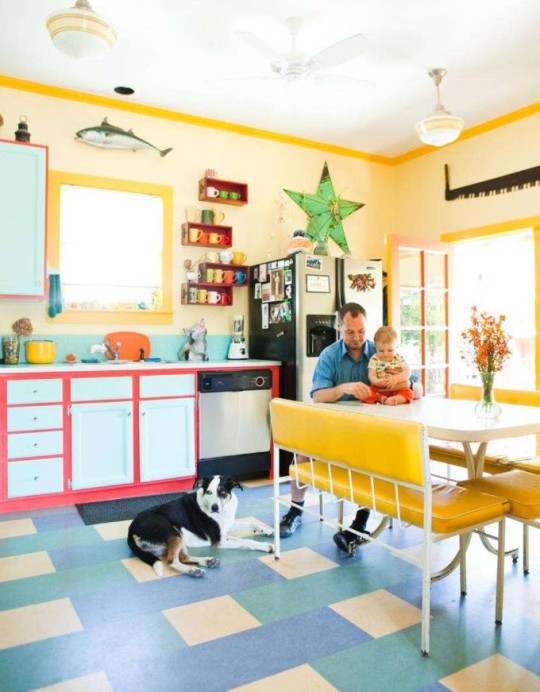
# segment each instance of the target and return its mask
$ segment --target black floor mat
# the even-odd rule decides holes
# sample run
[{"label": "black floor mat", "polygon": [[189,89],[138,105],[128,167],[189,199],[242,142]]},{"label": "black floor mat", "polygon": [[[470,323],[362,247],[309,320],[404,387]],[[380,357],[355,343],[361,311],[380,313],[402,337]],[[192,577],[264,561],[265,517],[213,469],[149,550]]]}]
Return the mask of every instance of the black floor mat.
[{"label": "black floor mat", "polygon": [[140,512],[163,503],[179,498],[183,493],[171,493],[169,494],[163,494],[126,498],[115,500],[77,504],[75,506],[85,524],[87,525],[132,519]]}]

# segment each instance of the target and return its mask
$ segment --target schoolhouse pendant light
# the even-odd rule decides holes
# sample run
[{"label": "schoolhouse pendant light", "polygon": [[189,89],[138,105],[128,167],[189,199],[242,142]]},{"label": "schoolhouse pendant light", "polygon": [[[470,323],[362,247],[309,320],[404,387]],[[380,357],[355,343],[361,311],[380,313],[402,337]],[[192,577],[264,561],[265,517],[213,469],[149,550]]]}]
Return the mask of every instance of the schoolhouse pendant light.
[{"label": "schoolhouse pendant light", "polygon": [[88,0],[77,0],[73,7],[58,11],[49,16],[46,25],[54,45],[59,51],[75,59],[84,60],[104,57],[116,41],[117,37],[115,30],[107,21],[93,10]]},{"label": "schoolhouse pendant light", "polygon": [[421,141],[426,144],[438,147],[448,144],[456,140],[459,136],[463,127],[464,123],[463,119],[453,115],[444,108],[440,101],[439,86],[447,71],[442,68],[434,68],[428,74],[433,80],[437,90],[437,103],[433,113],[417,123],[415,127],[417,133]]}]

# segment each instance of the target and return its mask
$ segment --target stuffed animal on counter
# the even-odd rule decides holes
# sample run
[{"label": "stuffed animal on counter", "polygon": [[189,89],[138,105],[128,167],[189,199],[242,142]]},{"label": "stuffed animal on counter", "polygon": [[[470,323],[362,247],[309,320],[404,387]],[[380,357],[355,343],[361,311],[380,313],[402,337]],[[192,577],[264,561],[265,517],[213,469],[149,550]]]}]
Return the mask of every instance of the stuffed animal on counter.
[{"label": "stuffed animal on counter", "polygon": [[181,348],[178,354],[178,360],[195,361],[205,361],[209,360],[207,353],[207,340],[206,342],[207,330],[203,318],[199,322],[190,328],[184,328],[184,333],[188,336],[188,340]]}]

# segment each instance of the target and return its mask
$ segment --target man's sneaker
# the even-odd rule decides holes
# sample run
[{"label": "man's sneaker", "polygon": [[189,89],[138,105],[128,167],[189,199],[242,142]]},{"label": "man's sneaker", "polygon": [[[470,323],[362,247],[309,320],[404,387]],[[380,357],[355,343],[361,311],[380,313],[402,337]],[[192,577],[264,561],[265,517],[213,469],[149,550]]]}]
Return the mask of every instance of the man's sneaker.
[{"label": "man's sneaker", "polygon": [[[353,555],[356,548],[368,541],[346,529],[333,535],[333,539],[337,547],[344,552],[348,553],[349,555]],[[370,532],[365,531],[366,535]]]},{"label": "man's sneaker", "polygon": [[280,523],[280,537],[284,538],[293,535],[302,522],[302,514],[297,511],[291,509],[284,515]]}]

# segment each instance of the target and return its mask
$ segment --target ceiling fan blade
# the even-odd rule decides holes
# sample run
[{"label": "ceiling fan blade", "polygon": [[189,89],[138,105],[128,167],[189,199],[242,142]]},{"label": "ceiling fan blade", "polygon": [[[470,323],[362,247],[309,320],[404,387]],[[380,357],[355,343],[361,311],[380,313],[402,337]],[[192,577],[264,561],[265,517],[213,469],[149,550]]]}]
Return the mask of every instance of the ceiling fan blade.
[{"label": "ceiling fan blade", "polygon": [[338,65],[351,59],[366,51],[370,44],[368,40],[361,34],[357,34],[329,46],[311,57],[309,62],[314,62],[318,68],[324,69]]},{"label": "ceiling fan blade", "polygon": [[328,75],[315,73],[309,76],[309,81],[317,83],[322,82],[329,86],[338,88],[342,87],[347,88],[361,89],[363,91],[369,91],[377,86],[374,82],[364,79],[339,75]]},{"label": "ceiling fan blade", "polygon": [[239,31],[241,32],[235,32],[235,35],[257,54],[266,60],[271,62],[277,58],[279,54],[269,46],[260,38],[256,35],[250,32]]}]

